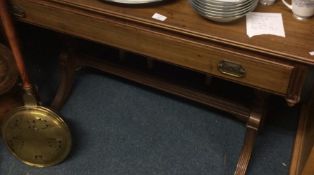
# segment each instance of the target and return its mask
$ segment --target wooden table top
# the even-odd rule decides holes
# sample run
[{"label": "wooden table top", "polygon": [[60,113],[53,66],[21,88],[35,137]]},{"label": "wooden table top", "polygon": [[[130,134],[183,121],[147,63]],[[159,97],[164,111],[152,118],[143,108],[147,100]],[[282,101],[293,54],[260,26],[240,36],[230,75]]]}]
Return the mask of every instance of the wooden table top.
[{"label": "wooden table top", "polygon": [[[286,37],[282,37],[271,35],[260,35],[249,38],[246,33],[246,22],[245,17],[239,20],[229,23],[216,23],[199,16],[192,8],[188,1],[189,0],[175,0],[167,2],[142,6],[137,5],[130,6],[103,2],[100,0],[44,0],[47,2],[54,2],[73,7],[79,8],[83,10],[89,10],[101,14],[112,16],[131,21],[137,22],[178,33],[203,39],[247,49],[280,57],[281,58],[298,62],[314,65],[314,56],[309,55],[309,52],[314,51],[314,19],[312,18],[306,21],[299,21],[294,18],[291,11],[282,4],[279,0],[272,6],[263,6],[259,5],[255,12],[261,12],[280,13],[282,14]],[[158,13],[167,17],[166,21],[159,21],[151,18],[154,13]]]}]

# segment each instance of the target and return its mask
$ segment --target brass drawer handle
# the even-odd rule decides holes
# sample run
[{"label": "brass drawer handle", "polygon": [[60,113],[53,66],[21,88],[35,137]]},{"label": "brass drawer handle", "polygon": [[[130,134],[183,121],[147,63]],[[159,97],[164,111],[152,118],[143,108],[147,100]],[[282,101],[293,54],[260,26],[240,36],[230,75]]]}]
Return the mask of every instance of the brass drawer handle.
[{"label": "brass drawer handle", "polygon": [[223,74],[234,77],[239,78],[243,78],[246,74],[246,70],[240,65],[236,63],[231,62],[223,60],[218,63],[218,68],[219,72],[221,72]]},{"label": "brass drawer handle", "polygon": [[25,12],[22,8],[17,6],[13,6],[12,8],[13,14],[15,17],[20,18],[25,18],[26,17],[26,13]]}]

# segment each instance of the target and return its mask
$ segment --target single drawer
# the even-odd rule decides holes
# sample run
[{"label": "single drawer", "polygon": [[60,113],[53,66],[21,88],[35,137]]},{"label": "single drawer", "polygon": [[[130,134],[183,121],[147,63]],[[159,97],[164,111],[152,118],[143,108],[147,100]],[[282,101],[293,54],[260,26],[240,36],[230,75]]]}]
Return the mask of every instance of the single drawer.
[{"label": "single drawer", "polygon": [[127,19],[121,20],[102,14],[88,11],[75,7],[70,7],[46,1],[24,0],[12,0],[12,3],[17,7],[16,16],[22,21],[54,30],[113,46],[152,57],[156,59],[218,77],[241,84],[264,90],[284,96],[288,93],[289,84],[293,73],[294,67],[291,65],[270,61],[229,50],[189,40],[178,35],[171,35],[155,28],[150,28],[144,25],[127,22]]}]

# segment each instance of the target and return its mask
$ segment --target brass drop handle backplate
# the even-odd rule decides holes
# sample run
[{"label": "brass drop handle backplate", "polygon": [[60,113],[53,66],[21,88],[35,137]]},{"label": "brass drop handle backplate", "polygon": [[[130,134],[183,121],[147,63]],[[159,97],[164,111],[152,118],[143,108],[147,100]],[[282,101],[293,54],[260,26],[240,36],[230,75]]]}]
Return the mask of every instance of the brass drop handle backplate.
[{"label": "brass drop handle backplate", "polygon": [[25,12],[21,7],[17,6],[13,6],[12,9],[13,15],[18,18],[25,18],[26,17],[26,13]]},{"label": "brass drop handle backplate", "polygon": [[221,71],[221,73],[232,77],[241,78],[245,77],[246,73],[246,71],[244,67],[239,64],[224,60],[223,60],[218,63],[218,69],[220,73]]}]

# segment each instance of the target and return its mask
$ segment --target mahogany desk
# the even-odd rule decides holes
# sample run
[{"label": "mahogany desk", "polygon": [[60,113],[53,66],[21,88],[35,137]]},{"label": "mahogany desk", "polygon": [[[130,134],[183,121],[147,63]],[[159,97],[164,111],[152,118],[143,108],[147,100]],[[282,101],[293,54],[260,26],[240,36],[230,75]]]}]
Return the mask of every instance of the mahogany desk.
[{"label": "mahogany desk", "polygon": [[[135,6],[131,7],[105,3],[95,0],[11,0],[15,15],[20,21],[112,46],[129,51],[144,55],[148,57],[199,72],[205,75],[212,76],[253,88],[258,92],[274,94],[285,98],[288,105],[292,106],[299,103],[303,87],[310,68],[314,63],[314,57],[308,53],[314,50],[314,20],[300,22],[294,19],[290,11],[279,2],[272,6],[266,7],[260,7],[255,11],[282,13],[286,35],[286,38],[266,35],[249,38],[246,34],[245,18],[231,23],[222,24],[209,21],[201,17],[194,12],[187,0],[175,0],[160,4],[156,4],[149,6]],[[247,130],[243,146],[236,169],[235,174],[245,174],[251,155],[257,131],[262,121],[262,113],[264,104],[263,95],[258,95],[257,102],[249,108],[195,91],[139,73],[135,70],[130,70],[106,63],[96,58],[91,58],[70,52],[64,52],[61,56],[61,61],[63,76],[61,84],[52,106],[58,108],[63,104],[71,89],[71,85],[76,67],[87,66],[98,69],[171,93],[229,112],[247,124]],[[152,19],[152,15],[157,12],[169,18],[163,22]]]}]

